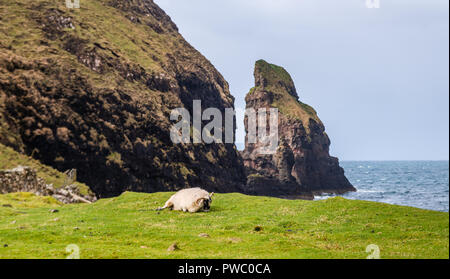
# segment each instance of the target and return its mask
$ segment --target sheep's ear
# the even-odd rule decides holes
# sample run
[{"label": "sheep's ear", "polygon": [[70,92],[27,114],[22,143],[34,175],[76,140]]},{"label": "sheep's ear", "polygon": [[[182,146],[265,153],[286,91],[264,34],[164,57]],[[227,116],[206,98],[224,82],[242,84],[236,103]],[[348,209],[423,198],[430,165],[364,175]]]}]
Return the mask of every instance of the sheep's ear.
[{"label": "sheep's ear", "polygon": [[216,193],[213,192],[211,193],[210,193],[209,197],[212,198],[212,196]]}]

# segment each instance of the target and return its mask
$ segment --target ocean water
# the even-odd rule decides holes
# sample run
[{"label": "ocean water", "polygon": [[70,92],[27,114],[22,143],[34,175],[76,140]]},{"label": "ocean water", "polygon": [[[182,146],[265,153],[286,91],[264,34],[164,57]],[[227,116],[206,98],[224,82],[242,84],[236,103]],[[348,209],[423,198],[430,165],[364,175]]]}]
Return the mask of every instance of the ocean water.
[{"label": "ocean water", "polygon": [[[347,161],[341,162],[341,166],[345,169],[346,176],[359,192],[343,194],[344,198],[352,199],[374,201],[392,204],[409,206],[426,209],[449,212],[449,161],[417,161],[359,162]],[[318,197],[315,199],[323,199],[331,197],[327,195]]]}]

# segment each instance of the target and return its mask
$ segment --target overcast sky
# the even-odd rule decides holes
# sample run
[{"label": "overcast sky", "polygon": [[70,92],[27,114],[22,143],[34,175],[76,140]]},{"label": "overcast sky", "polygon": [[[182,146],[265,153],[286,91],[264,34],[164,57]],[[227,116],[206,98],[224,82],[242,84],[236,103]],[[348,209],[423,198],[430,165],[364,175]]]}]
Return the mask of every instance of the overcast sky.
[{"label": "overcast sky", "polygon": [[[231,93],[236,99],[236,108],[245,108],[245,95],[254,84],[253,75],[254,62],[260,58],[285,67],[294,79],[301,101],[314,107],[324,123],[331,140],[331,154],[343,160],[449,160],[449,0],[380,0],[380,9],[368,9],[364,0],[155,0],[170,15],[186,39],[212,62],[230,84]],[[242,128],[238,131],[238,141],[243,141],[244,132]]]}]

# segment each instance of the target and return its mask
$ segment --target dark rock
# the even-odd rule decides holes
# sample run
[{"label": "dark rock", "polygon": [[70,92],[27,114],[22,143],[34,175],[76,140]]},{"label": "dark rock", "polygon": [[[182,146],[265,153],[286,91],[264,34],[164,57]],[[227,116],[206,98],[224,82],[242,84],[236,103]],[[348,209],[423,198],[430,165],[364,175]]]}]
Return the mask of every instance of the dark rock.
[{"label": "dark rock", "polygon": [[259,232],[263,230],[264,229],[260,226],[255,226],[254,231]]},{"label": "dark rock", "polygon": [[167,251],[171,252],[174,251],[179,250],[178,244],[176,243],[174,243],[168,247]]}]

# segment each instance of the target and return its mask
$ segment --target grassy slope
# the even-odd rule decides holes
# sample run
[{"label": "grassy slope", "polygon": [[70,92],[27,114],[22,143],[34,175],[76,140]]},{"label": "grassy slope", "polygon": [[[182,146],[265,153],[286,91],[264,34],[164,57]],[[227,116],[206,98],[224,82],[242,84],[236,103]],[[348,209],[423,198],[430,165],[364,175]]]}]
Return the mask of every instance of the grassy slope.
[{"label": "grassy slope", "polygon": [[[140,194],[127,192],[120,197],[102,200],[92,205],[67,205],[58,207],[59,213],[50,213],[49,208],[58,206],[45,203],[39,208],[28,208],[22,203],[11,203],[11,195],[0,196],[0,253],[0,258],[66,258],[65,246],[76,243],[80,248],[81,258],[356,258],[365,259],[368,254],[364,251],[369,243],[380,246],[382,258],[449,258],[449,214],[364,201],[353,201],[337,198],[324,201],[293,201],[262,197],[252,197],[239,194],[222,194],[215,197],[211,212],[194,214],[165,211],[158,214],[154,209],[165,201],[172,193]],[[176,241],[181,250],[168,253],[167,248]],[[199,233],[208,233],[210,238],[200,238]],[[13,208],[1,206],[3,204],[11,204]],[[256,226],[262,227],[262,231],[255,231]]]},{"label": "grassy slope", "polygon": [[[65,175],[62,173],[48,166],[42,164],[38,161],[31,158],[25,155],[19,153],[15,151],[11,148],[0,144],[0,170],[5,169],[11,169],[16,167],[20,165],[24,166],[28,166],[33,168],[37,171],[37,175],[45,180],[47,184],[52,184],[56,188],[62,187],[64,183],[65,179]],[[82,194],[86,194],[90,191],[89,187],[82,183],[76,182],[76,184],[80,190]]]},{"label": "grassy slope", "polygon": [[19,193],[13,193],[2,195],[0,195],[0,206],[7,208],[16,208],[14,209],[23,208],[46,208],[49,206],[58,207],[63,204],[52,197],[47,196],[43,197],[42,196],[38,196],[32,193],[21,192]]}]

